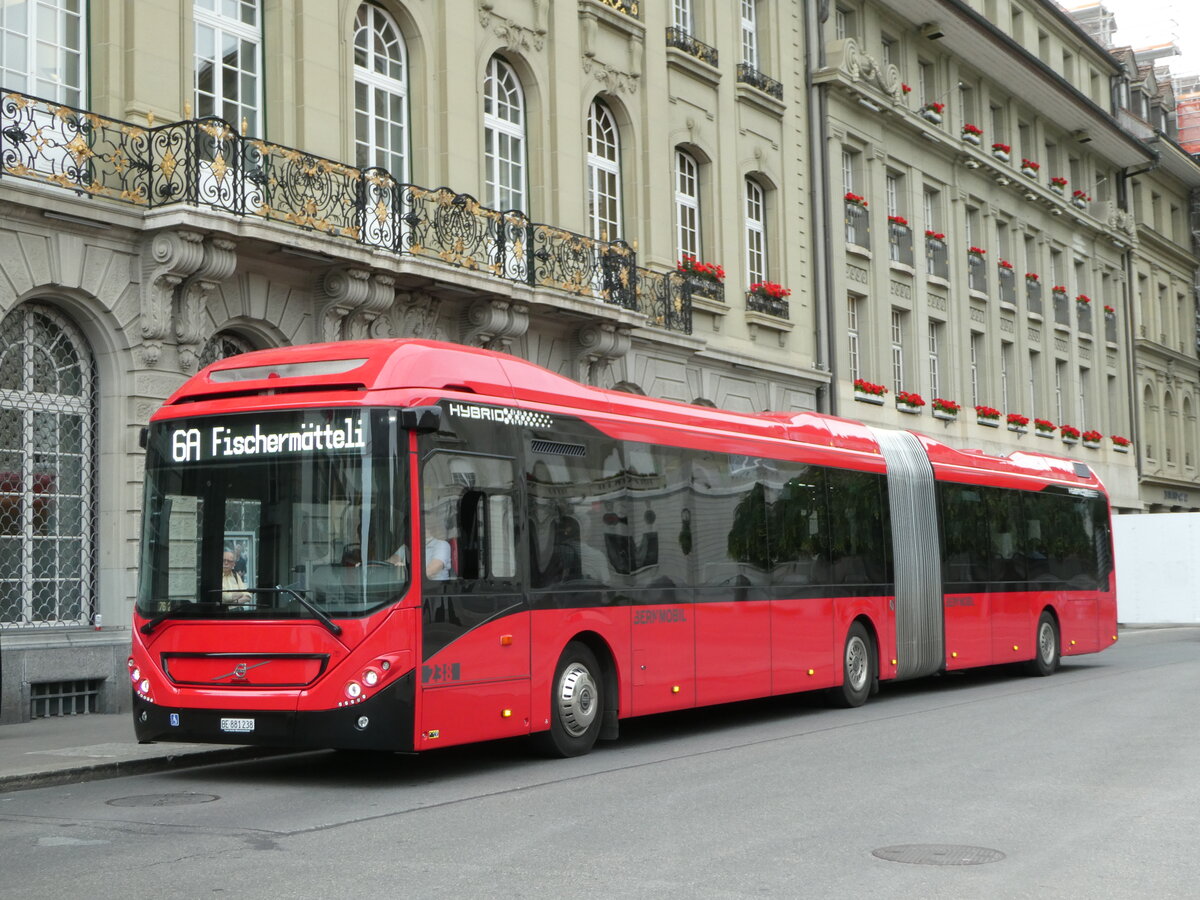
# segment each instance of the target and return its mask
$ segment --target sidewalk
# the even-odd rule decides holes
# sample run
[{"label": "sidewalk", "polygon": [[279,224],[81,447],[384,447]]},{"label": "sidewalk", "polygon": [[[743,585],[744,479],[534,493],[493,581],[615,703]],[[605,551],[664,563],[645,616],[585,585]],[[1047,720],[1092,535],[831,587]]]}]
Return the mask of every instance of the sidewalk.
[{"label": "sidewalk", "polygon": [[0,726],[0,793],[58,784],[74,783],[209,763],[252,758],[282,752],[276,749],[248,746],[168,743],[138,744],[134,735],[132,714],[124,713],[79,715],[39,719],[30,722]]}]

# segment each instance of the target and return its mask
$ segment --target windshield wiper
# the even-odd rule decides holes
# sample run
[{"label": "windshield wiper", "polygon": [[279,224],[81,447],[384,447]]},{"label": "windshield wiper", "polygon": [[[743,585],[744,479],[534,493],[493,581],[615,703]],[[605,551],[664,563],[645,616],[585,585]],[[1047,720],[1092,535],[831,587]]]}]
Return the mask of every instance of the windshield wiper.
[{"label": "windshield wiper", "polygon": [[191,617],[192,613],[200,608],[219,608],[221,603],[209,602],[190,602],[162,613],[152,618],[141,626],[140,631],[148,635],[160,624],[168,619],[175,618],[184,618]]},{"label": "windshield wiper", "polygon": [[[246,588],[243,592],[254,594],[287,594],[294,598],[334,635],[340,635],[344,630],[322,610],[302,595],[307,591],[279,585],[273,588]],[[194,603],[187,603],[176,608],[160,614],[151,619],[141,626],[140,631],[148,635],[162,622],[171,618],[187,618],[202,610],[219,609],[225,607],[221,602],[202,601]],[[223,589],[216,589],[215,593],[223,593]]]},{"label": "windshield wiper", "polygon": [[306,590],[293,588],[288,586],[278,585],[274,588],[249,589],[251,593],[265,592],[272,593],[285,593],[293,597],[309,611],[334,635],[340,635],[343,629],[328,616],[323,610],[303,596]]}]

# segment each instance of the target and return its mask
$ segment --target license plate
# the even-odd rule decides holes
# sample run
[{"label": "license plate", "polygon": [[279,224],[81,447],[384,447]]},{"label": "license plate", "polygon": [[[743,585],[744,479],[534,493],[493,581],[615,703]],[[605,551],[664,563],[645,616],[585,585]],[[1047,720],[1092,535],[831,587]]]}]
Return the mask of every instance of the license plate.
[{"label": "license plate", "polygon": [[228,733],[248,733],[255,731],[255,719],[251,718],[220,718],[220,731]]}]

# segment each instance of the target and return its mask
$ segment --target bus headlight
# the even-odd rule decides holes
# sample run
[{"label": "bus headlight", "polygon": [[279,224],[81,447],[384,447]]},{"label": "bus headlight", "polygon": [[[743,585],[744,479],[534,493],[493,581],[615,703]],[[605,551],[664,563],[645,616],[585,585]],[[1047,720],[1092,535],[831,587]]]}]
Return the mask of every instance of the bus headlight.
[{"label": "bus headlight", "polygon": [[370,687],[375,687],[380,681],[382,677],[381,672],[374,668],[367,668],[362,675],[362,681],[365,686]]},{"label": "bus headlight", "polygon": [[345,687],[345,693],[347,697],[353,700],[359,698],[363,691],[362,685],[356,681],[349,681]]}]

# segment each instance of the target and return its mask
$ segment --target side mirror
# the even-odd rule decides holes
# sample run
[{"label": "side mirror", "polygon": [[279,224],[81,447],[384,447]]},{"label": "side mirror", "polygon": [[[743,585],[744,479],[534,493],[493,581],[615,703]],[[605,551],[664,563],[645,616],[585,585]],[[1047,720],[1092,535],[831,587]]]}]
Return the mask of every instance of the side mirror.
[{"label": "side mirror", "polygon": [[441,406],[419,406],[400,409],[400,428],[418,433],[433,433],[439,431],[441,423],[442,411]]}]

